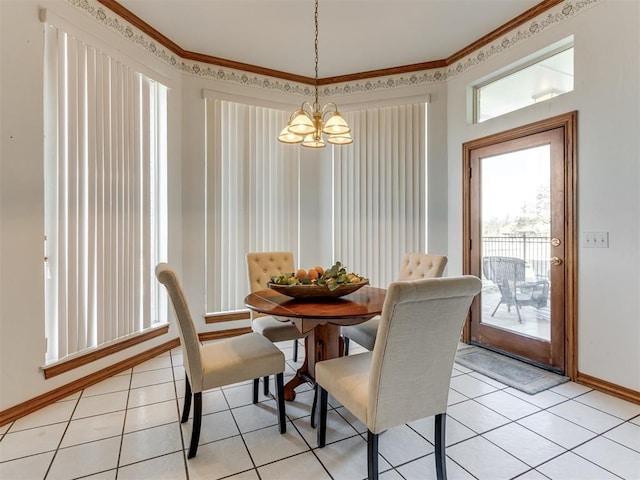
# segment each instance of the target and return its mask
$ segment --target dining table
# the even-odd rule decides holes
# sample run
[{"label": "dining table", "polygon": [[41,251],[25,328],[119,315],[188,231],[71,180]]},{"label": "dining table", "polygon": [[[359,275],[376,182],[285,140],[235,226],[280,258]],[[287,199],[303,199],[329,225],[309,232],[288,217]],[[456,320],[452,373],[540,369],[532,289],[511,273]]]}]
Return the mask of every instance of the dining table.
[{"label": "dining table", "polygon": [[331,297],[294,298],[271,289],[259,290],[248,295],[245,299],[245,304],[249,309],[262,314],[270,315],[283,322],[291,321],[301,333],[305,334],[305,360],[294,376],[284,387],[284,399],[290,401],[295,399],[295,387],[308,382],[315,383],[314,378],[315,366],[317,362],[341,356],[344,352],[344,340],[340,334],[340,327],[353,325],[365,322],[382,312],[386,289],[365,286],[352,293],[338,298]]}]

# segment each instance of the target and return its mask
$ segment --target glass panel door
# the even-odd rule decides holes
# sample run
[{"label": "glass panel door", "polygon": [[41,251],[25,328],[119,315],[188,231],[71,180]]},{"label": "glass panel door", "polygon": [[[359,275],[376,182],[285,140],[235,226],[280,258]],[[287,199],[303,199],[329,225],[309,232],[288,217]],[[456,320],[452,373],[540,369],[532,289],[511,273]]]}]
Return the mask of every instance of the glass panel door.
[{"label": "glass panel door", "polygon": [[468,272],[483,280],[483,291],[472,303],[468,334],[470,342],[561,372],[565,369],[565,262],[566,255],[565,230],[565,152],[563,128],[555,128],[536,133],[527,134],[469,149],[468,163],[469,171],[467,218],[469,239]]},{"label": "glass panel door", "polygon": [[550,318],[550,227],[551,223],[550,200],[550,145],[543,145],[535,147],[488,157],[481,159],[481,208],[482,256],[481,260],[483,287],[481,298],[482,307],[482,322],[497,328],[549,341],[551,337]]}]

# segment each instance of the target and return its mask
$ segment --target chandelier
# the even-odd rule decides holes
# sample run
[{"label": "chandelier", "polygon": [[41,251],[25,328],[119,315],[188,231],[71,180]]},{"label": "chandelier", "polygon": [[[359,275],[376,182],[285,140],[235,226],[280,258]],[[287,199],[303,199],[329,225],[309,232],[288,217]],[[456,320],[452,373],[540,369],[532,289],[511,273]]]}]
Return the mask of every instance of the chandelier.
[{"label": "chandelier", "polygon": [[279,142],[290,144],[302,143],[303,147],[316,148],[325,147],[325,135],[326,142],[336,145],[346,145],[353,142],[348,124],[339,112],[336,103],[330,102],[321,107],[318,100],[318,0],[315,1],[315,101],[312,106],[309,102],[303,102],[300,108],[291,114],[287,124],[278,137]]}]

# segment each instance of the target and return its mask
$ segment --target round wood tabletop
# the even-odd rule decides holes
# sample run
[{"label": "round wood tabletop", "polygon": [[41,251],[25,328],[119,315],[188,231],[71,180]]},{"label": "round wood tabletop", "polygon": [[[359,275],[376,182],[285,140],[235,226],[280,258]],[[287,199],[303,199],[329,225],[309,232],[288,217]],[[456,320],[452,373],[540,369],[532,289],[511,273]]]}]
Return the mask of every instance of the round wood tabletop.
[{"label": "round wood tabletop", "polygon": [[245,299],[245,305],[252,310],[264,314],[291,319],[297,318],[326,320],[330,323],[343,325],[348,323],[350,319],[359,318],[370,318],[382,312],[386,290],[369,286],[365,286],[355,292],[339,298],[327,298],[295,299],[270,289],[261,290],[249,294]]}]

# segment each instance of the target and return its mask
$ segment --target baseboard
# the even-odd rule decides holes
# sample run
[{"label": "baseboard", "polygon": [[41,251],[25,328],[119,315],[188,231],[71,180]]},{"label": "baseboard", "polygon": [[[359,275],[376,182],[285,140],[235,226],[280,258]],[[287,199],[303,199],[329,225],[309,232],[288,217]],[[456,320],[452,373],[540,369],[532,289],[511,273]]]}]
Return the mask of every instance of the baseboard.
[{"label": "baseboard", "polygon": [[575,381],[582,385],[590,387],[596,390],[604,392],[636,404],[640,404],[640,392],[605,381],[589,375],[578,372]]},{"label": "baseboard", "polygon": [[180,346],[180,339],[176,338],[153,348],[110,366],[104,369],[60,387],[3,411],[0,411],[0,426],[7,424],[24,416],[56,402],[70,395],[82,390],[103,380],[135,366],[174,348]]},{"label": "baseboard", "polygon": [[[0,426],[4,425],[58,401],[72,394],[82,390],[103,380],[135,366],[174,348],[180,346],[180,339],[176,338],[110,366],[104,369],[60,387],[3,411],[0,411]],[[251,332],[251,327],[242,327],[244,328],[229,329],[212,332],[204,332],[199,334],[200,341],[205,341],[231,337]]]},{"label": "baseboard", "polygon": [[75,357],[70,360],[43,367],[45,379],[48,379],[74,369],[108,356],[136,345],[141,344],[154,338],[168,333],[170,325],[166,324],[158,328],[154,328],[150,330],[132,336],[123,341],[120,341],[103,348],[99,348],[86,354]]},{"label": "baseboard", "polygon": [[201,342],[226,338],[232,337],[244,334],[252,333],[251,327],[240,327],[242,328],[228,329],[223,330],[208,332],[202,332],[198,334],[198,337]]}]

